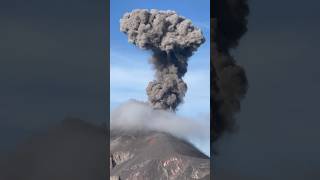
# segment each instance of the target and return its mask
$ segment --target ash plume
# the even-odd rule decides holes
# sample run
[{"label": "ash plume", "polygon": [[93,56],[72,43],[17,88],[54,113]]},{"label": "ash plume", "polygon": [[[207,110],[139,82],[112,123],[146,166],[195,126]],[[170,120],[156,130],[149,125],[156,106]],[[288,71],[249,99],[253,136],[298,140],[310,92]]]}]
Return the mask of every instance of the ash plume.
[{"label": "ash plume", "polygon": [[181,16],[177,15],[177,13],[173,11],[161,11],[153,9],[149,11],[144,9],[137,9],[125,14],[120,21],[120,31],[124,32],[128,37],[128,41],[140,48],[153,51],[150,61],[153,64],[156,71],[156,79],[150,82],[146,90],[150,104],[156,109],[163,109],[175,111],[178,105],[182,102],[188,87],[182,78],[187,71],[188,59],[205,40],[205,39],[200,29],[192,25],[192,21]]},{"label": "ash plume", "polygon": [[242,67],[237,64],[234,58],[231,54],[230,51],[238,46],[240,38],[244,35],[247,30],[247,17],[249,14],[249,9],[247,0],[217,0],[214,5],[212,21],[212,25],[214,26],[211,37],[213,37],[212,53],[213,53],[211,67],[212,74],[215,78],[211,78],[212,89],[211,100],[211,111],[213,114],[214,119],[212,124],[213,128],[213,136],[212,140],[215,141],[219,139],[224,132],[229,131],[233,131],[235,128],[235,114],[240,111],[240,102],[242,98],[244,98],[248,88],[248,83],[245,71]]}]

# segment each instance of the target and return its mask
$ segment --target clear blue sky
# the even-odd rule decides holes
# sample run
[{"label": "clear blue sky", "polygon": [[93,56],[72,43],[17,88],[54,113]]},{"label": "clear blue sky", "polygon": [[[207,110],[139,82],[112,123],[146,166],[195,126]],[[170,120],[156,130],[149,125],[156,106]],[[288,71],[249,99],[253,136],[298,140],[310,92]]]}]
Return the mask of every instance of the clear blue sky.
[{"label": "clear blue sky", "polygon": [[119,31],[119,21],[123,14],[137,8],[150,9],[174,10],[180,15],[184,16],[192,20],[195,25],[201,28],[207,41],[199,49],[190,59],[187,73],[184,78],[188,85],[188,91],[185,98],[185,103],[180,106],[178,113],[187,116],[196,116],[200,114],[208,114],[209,112],[210,76],[209,78],[210,70],[209,62],[210,52],[210,46],[209,39],[210,31],[209,27],[210,23],[210,0],[193,1],[169,0],[111,0],[110,33],[111,81],[111,95],[110,99],[111,109],[131,98],[146,101],[147,99],[145,89],[147,85],[154,77],[154,73],[151,64],[148,63],[150,52],[138,48],[133,45],[128,43],[126,35]]}]

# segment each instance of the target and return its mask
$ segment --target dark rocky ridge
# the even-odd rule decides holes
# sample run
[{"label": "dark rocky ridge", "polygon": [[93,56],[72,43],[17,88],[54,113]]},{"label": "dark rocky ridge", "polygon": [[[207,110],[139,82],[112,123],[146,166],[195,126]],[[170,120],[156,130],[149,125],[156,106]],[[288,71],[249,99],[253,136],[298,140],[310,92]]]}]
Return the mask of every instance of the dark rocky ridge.
[{"label": "dark rocky ridge", "polygon": [[161,179],[165,180],[170,179],[170,180],[193,179],[210,179],[210,165],[209,158],[198,150],[191,144],[185,140],[173,136],[167,133],[154,131],[134,132],[128,132],[116,130],[112,130],[110,134],[111,135],[110,148],[110,175],[113,179],[148,180]]}]

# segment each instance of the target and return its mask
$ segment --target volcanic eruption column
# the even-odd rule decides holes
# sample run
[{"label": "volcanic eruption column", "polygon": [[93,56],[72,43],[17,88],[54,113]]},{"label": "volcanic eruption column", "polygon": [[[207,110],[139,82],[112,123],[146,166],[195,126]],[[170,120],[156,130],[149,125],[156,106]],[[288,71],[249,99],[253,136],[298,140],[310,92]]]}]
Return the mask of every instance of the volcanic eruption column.
[{"label": "volcanic eruption column", "polygon": [[245,71],[241,66],[237,64],[230,51],[238,46],[240,38],[244,35],[247,30],[247,17],[249,14],[249,8],[247,0],[216,0],[214,5],[213,16],[211,24],[215,28],[210,32],[213,33],[213,46],[210,47],[213,54],[212,58],[211,69],[214,78],[211,78],[212,91],[211,92],[211,112],[216,115],[213,115],[214,119],[212,124],[213,128],[213,136],[211,140],[216,141],[227,131],[233,131],[235,128],[235,114],[240,111],[240,102],[245,97],[248,87],[248,83]]},{"label": "volcanic eruption column", "polygon": [[149,102],[156,109],[162,109],[175,111],[178,105],[182,102],[188,87],[182,78],[187,71],[188,59],[205,40],[205,39],[200,29],[192,25],[192,21],[181,16],[178,16],[176,12],[172,11],[161,11],[153,9],[149,11],[144,9],[137,9],[125,14],[120,21],[120,31],[124,32],[128,37],[128,41],[132,43],[140,48],[152,51],[152,56],[150,60],[156,71],[156,79],[150,82],[146,89]]}]

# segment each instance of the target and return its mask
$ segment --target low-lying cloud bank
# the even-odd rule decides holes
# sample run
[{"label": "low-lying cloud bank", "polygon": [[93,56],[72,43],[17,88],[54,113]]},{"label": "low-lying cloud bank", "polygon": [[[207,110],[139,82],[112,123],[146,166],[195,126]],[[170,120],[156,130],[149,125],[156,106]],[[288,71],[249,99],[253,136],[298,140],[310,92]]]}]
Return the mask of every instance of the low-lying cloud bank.
[{"label": "low-lying cloud bank", "polygon": [[158,109],[153,109],[148,103],[135,100],[129,100],[113,110],[111,114],[110,122],[111,130],[116,129],[131,131],[154,130],[169,133],[180,138],[186,139],[192,143],[202,151],[208,155],[210,154],[210,126],[209,115],[206,120],[197,119],[193,119],[180,116],[172,112]]}]

